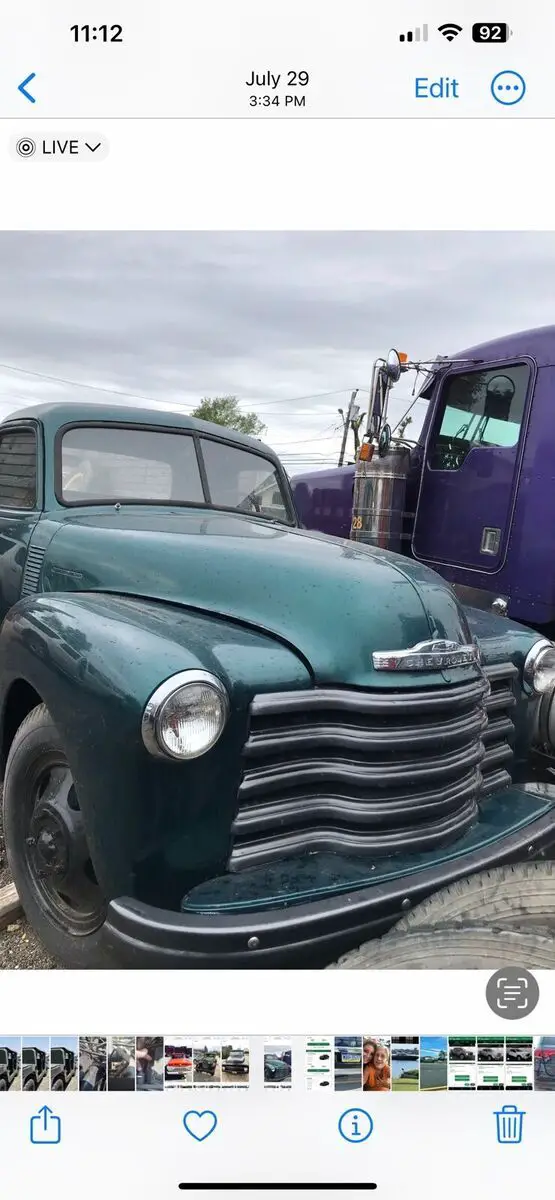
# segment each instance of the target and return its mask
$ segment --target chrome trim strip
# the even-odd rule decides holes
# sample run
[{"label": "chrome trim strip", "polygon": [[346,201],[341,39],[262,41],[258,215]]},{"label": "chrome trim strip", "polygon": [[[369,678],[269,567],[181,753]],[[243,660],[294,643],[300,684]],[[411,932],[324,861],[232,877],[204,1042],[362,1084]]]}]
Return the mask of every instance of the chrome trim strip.
[{"label": "chrome trim strip", "polygon": [[534,683],[534,675],[537,662],[545,650],[554,649],[554,643],[548,639],[543,638],[534,643],[525,660],[523,671],[524,679],[528,687],[535,692]]},{"label": "chrome trim strip", "polygon": [[[388,671],[416,670],[427,671],[438,671],[454,666],[478,664],[480,656],[479,648],[475,643],[463,644],[443,639],[420,642],[408,649],[376,652],[372,653],[372,661],[375,670]],[[410,662],[410,660],[421,655],[426,661],[420,665]]]},{"label": "chrome trim strip", "polygon": [[437,710],[443,711],[446,704],[463,705],[483,702],[489,691],[489,681],[481,674],[479,678],[451,687],[443,686],[432,690],[374,691],[320,687],[307,690],[256,694],[251,705],[251,717],[258,718],[283,714],[287,715],[312,711],[317,712],[323,709],[334,709],[340,712],[358,712],[362,714],[388,715],[393,712],[406,716],[416,711],[418,715]]}]

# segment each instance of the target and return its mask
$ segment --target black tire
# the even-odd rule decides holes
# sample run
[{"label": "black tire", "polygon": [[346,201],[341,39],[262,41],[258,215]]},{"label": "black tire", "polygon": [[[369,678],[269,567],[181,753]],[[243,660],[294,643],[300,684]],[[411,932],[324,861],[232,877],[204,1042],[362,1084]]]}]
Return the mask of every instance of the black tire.
[{"label": "black tire", "polygon": [[7,1082],[5,1078],[1,1078],[3,1079],[0,1079],[0,1091],[6,1091],[8,1090],[8,1086]]},{"label": "black tire", "polygon": [[33,1091],[37,1090],[34,1080],[30,1079],[23,1084],[23,1090]]},{"label": "black tire", "polygon": [[503,866],[462,879],[436,893],[418,905],[398,922],[387,936],[393,936],[403,931],[415,933],[416,929],[475,924],[486,926],[490,924],[518,932],[531,932],[535,930],[552,928],[555,934],[555,862],[539,862]]},{"label": "black tire", "polygon": [[555,969],[555,940],[549,931],[520,933],[506,929],[486,928],[475,925],[466,927],[437,928],[390,934],[381,939],[376,939],[345,955],[328,969],[375,970],[484,970],[492,971],[513,965],[531,970]]},{"label": "black tire", "polygon": [[50,954],[64,967],[74,969],[96,968],[107,969],[118,967],[117,963],[102,944],[102,926],[104,922],[104,913],[94,918],[95,927],[90,931],[77,934],[71,931],[71,924],[53,918],[44,894],[30,864],[28,844],[29,832],[29,812],[41,773],[59,763],[69,770],[65,753],[59,734],[45,705],[40,704],[26,717],[17,731],[10,749],[5,772],[3,795],[4,833],[8,863],[22,906],[31,925]]}]

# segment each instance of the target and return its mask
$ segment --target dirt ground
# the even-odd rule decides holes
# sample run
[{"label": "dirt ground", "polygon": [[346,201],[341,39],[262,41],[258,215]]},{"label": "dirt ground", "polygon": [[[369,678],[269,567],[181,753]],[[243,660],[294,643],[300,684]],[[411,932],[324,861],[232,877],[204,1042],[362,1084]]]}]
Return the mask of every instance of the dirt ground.
[{"label": "dirt ground", "polygon": [[[24,917],[15,917],[6,929],[0,931],[0,970],[45,969],[60,969],[58,964],[47,952],[30,928]],[[0,795],[0,888],[11,881],[6,859],[3,836],[1,794]]]}]

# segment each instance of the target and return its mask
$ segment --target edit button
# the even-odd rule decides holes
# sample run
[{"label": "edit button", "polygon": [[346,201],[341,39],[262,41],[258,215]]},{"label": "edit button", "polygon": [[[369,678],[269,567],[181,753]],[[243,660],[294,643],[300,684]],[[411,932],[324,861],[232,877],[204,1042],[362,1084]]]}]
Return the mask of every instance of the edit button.
[{"label": "edit button", "polygon": [[415,78],[415,99],[437,99],[442,100],[459,99],[459,81],[453,77],[444,76],[434,79],[425,76]]}]

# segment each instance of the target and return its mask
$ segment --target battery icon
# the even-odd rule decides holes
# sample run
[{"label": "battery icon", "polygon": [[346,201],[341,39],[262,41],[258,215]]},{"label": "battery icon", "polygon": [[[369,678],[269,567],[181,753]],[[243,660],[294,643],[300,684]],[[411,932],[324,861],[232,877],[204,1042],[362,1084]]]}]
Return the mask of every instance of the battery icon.
[{"label": "battery icon", "polygon": [[484,23],[473,23],[472,30],[472,40],[479,43],[496,44],[506,43],[512,35],[512,31],[507,23]]}]

